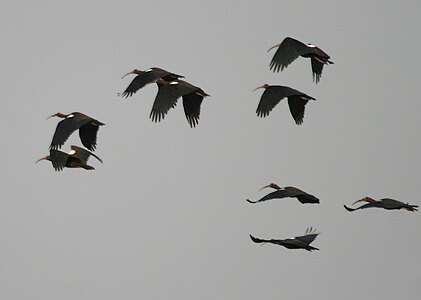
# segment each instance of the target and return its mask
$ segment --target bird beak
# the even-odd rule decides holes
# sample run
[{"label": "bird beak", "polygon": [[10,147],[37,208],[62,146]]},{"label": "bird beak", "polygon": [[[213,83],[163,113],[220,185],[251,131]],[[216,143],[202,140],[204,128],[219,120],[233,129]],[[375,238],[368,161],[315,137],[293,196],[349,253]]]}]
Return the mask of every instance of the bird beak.
[{"label": "bird beak", "polygon": [[135,74],[134,71],[132,71],[128,73],[121,77],[121,79],[122,79],[128,75],[133,74]]},{"label": "bird beak", "polygon": [[275,45],[268,49],[267,52],[268,52],[274,48],[278,47],[282,44],[279,44]]},{"label": "bird beak", "polygon": [[259,191],[263,190],[263,189],[271,187],[271,185],[265,185],[267,186],[263,186],[263,187],[259,189]]},{"label": "bird beak", "polygon": [[57,116],[57,114],[52,114],[54,115],[49,116],[46,118],[47,120],[53,117]]},{"label": "bird beak", "polygon": [[254,89],[253,92],[254,92],[259,89],[262,88],[266,87],[264,86],[266,85],[261,85],[263,86],[260,86]]},{"label": "bird beak", "polygon": [[365,198],[363,199],[361,199],[354,202],[353,205],[354,205],[360,202],[368,202]]},{"label": "bird beak", "polygon": [[46,157],[43,157],[37,160],[35,163],[38,163],[40,161],[49,159],[48,158],[48,156],[44,156]]}]

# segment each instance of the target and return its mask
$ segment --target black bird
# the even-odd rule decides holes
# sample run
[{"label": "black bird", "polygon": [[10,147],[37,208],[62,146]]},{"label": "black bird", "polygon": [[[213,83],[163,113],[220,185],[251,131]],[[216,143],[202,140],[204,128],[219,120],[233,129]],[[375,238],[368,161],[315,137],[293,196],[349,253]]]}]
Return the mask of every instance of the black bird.
[{"label": "black bird", "polygon": [[289,37],[287,37],[279,44],[272,46],[268,51],[274,48],[279,47],[272,59],[270,65],[270,69],[276,72],[282,71],[285,68],[297,58],[300,56],[307,58],[311,58],[311,62],[313,75],[313,80],[317,83],[319,82],[322,74],[323,66],[329,64],[333,64],[333,62],[329,60],[330,56],[316,46],[311,44],[306,45],[299,41]]},{"label": "black bird", "polygon": [[252,201],[248,199],[246,200],[250,203],[256,203],[274,199],[280,199],[288,197],[297,198],[299,202],[304,204],[309,203],[314,204],[319,203],[319,199],[314,196],[303,191],[297,188],[290,186],[285,187],[281,188],[275,182],[265,186],[260,189],[261,190],[269,187],[277,190],[268,194],[262,198],[256,201]]},{"label": "black bird", "polygon": [[158,92],[151,111],[150,116],[153,122],[159,122],[164,119],[165,116],[171,108],[175,108],[178,98],[183,97],[183,105],[185,114],[188,122],[192,128],[197,125],[200,117],[200,109],[203,98],[209,96],[209,95],[200,88],[182,80],[177,80],[169,81],[162,79],[157,80],[158,88]]},{"label": "black bird", "polygon": [[129,85],[124,92],[119,94],[121,96],[127,98],[131,96],[146,85],[156,82],[157,80],[161,78],[167,81],[171,81],[180,78],[184,78],[184,76],[178,75],[159,68],[154,67],[143,71],[136,69],[126,74],[122,78],[128,75],[133,74],[138,74],[132,81]]},{"label": "black bird", "polygon": [[75,130],[79,130],[79,135],[82,143],[88,150],[94,151],[96,147],[97,134],[99,126],[106,125],[99,121],[88,116],[78,112],[74,112],[70,114],[64,114],[59,112],[46,118],[57,117],[65,119],[60,121],[57,126],[49,149],[60,149],[69,137]]},{"label": "black bird", "polygon": [[254,243],[262,243],[262,245],[266,243],[270,243],[283,246],[286,248],[291,249],[304,249],[308,251],[316,250],[320,250],[310,245],[318,235],[320,233],[316,233],[316,230],[313,230],[313,228],[308,228],[306,231],[305,235],[296,237],[295,238],[281,239],[271,239],[269,240],[257,238],[251,235],[250,236],[250,237]]},{"label": "black bird", "polygon": [[91,152],[77,146],[71,146],[71,150],[67,153],[54,149],[50,149],[50,155],[43,157],[36,161],[36,163],[42,160],[48,160],[52,162],[55,171],[61,171],[64,167],[71,168],[82,168],[88,170],[95,170],[92,166],[87,165],[87,162],[90,156],[92,155],[102,163],[102,159],[97,156]]},{"label": "black bird", "polygon": [[287,97],[290,111],[297,125],[299,125],[303,123],[304,114],[305,110],[305,106],[309,100],[316,100],[316,99],[290,87],[265,84],[264,85],[257,87],[254,91],[263,87],[265,90],[262,95],[256,111],[258,117],[264,117],[268,116],[270,112],[283,98]]},{"label": "black bird", "polygon": [[418,205],[411,205],[408,203],[404,203],[400,201],[388,198],[384,198],[379,200],[374,200],[374,199],[370,197],[366,197],[364,198],[356,201],[352,204],[355,204],[359,202],[366,202],[368,203],[357,208],[351,208],[344,205],[345,209],[351,212],[356,210],[368,208],[382,208],[388,210],[398,210],[402,209],[410,211],[417,211]]}]

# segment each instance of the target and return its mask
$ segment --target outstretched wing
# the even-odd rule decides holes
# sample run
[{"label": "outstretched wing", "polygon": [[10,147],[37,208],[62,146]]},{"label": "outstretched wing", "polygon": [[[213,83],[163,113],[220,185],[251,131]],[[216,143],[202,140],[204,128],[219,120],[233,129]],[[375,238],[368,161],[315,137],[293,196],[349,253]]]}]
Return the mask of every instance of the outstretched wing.
[{"label": "outstretched wing", "polygon": [[266,88],[262,95],[256,111],[258,117],[264,117],[268,116],[271,111],[285,96],[275,91],[274,87],[269,87],[271,88]]},{"label": "outstretched wing", "polygon": [[297,125],[303,124],[303,120],[305,111],[305,106],[308,102],[311,99],[315,99],[306,95],[294,95],[288,97],[288,102],[291,114],[293,117]]},{"label": "outstretched wing", "polygon": [[270,70],[277,72],[281,71],[301,55],[305,54],[308,50],[308,46],[299,41],[289,37],[286,37],[282,42],[273,57],[270,64]]},{"label": "outstretched wing", "polygon": [[181,95],[178,85],[178,81],[174,81],[172,82],[163,82],[163,84],[158,84],[158,93],[156,97],[151,111],[150,116],[153,122],[159,122],[164,119],[165,115],[167,114],[170,109],[175,107],[178,99]]},{"label": "outstretched wing", "polygon": [[254,237],[255,236],[250,235],[251,240],[255,243],[265,243],[270,241],[266,240]]},{"label": "outstretched wing", "polygon": [[50,149],[50,159],[52,163],[55,170],[56,171],[60,171],[64,169],[62,168],[65,168],[68,156],[68,154],[58,150],[52,149]]},{"label": "outstretched wing", "polygon": [[96,120],[92,119],[90,122],[82,126],[79,130],[79,134],[82,144],[88,149],[92,151],[94,151],[96,147],[97,143],[97,133],[99,129],[99,126],[105,125],[104,124]]},{"label": "outstretched wing", "polygon": [[186,117],[188,122],[192,128],[196,126],[198,123],[200,116],[200,112],[201,104],[203,100],[205,93],[202,91],[200,91],[204,93],[201,93],[196,91],[185,95],[183,97],[183,104],[185,115]]},{"label": "outstretched wing", "polygon": [[64,119],[58,123],[49,149],[58,149],[62,147],[62,146],[73,132],[89,122],[91,118],[87,116],[80,113],[72,113]]}]

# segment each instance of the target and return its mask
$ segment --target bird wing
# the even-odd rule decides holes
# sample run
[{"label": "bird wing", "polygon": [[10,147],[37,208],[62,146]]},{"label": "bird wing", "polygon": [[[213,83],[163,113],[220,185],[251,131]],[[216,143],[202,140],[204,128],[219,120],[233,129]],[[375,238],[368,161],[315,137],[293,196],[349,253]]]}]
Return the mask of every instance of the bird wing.
[{"label": "bird wing", "polygon": [[266,240],[254,237],[255,236],[250,235],[251,240],[255,243],[265,243],[270,241],[268,240]]},{"label": "bird wing", "polygon": [[197,92],[193,92],[183,96],[183,104],[185,115],[187,119],[188,122],[192,128],[196,126],[198,123],[200,116],[200,108],[204,97],[202,94],[198,94]]},{"label": "bird wing", "polygon": [[98,129],[99,131],[99,126],[104,125],[104,124],[95,120],[93,120],[79,128],[79,134],[82,144],[88,149],[92,151],[94,151],[96,147],[97,135]]},{"label": "bird wing", "polygon": [[52,163],[55,170],[56,171],[61,171],[66,165],[68,154],[58,150],[52,149],[50,149],[50,158]]},{"label": "bird wing", "polygon": [[150,69],[142,72],[134,78],[124,92],[120,94],[120,96],[127,98],[131,96],[146,85],[154,82],[159,78],[170,75],[170,73],[164,70],[157,68],[152,68]]},{"label": "bird wing", "polygon": [[312,229],[312,228],[308,228],[310,229],[307,229],[306,234],[301,236],[295,237],[295,239],[306,244],[306,245],[310,245],[315,239],[319,234],[319,233],[314,232],[317,231]]},{"label": "bird wing", "polygon": [[303,99],[299,95],[295,95],[293,96],[289,96],[288,99],[289,108],[292,115],[297,125],[301,125],[303,122],[304,115],[305,111],[305,106],[309,100]]},{"label": "bird wing", "polygon": [[156,97],[149,117],[151,118],[153,122],[159,122],[164,119],[165,115],[167,114],[170,109],[175,107],[177,103],[178,98],[182,96],[182,94],[180,90],[178,81],[174,81],[172,82],[166,82],[163,84],[158,84],[158,92]]},{"label": "bird wing", "polygon": [[62,147],[62,146],[73,132],[78,129],[82,126],[90,122],[91,118],[83,114],[79,113],[73,113],[58,123],[49,149],[57,149]]},{"label": "bird wing", "polygon": [[317,84],[320,81],[323,69],[324,63],[323,63],[316,59],[312,57],[311,60],[312,69],[313,77],[313,82],[314,80]]},{"label": "bird wing", "polygon": [[299,201],[300,202],[304,204],[309,203],[318,203],[320,202],[318,198],[299,189],[294,187],[286,187],[285,190],[287,190],[289,194],[288,198],[289,197],[296,197]]},{"label": "bird wing", "polygon": [[265,90],[262,95],[256,111],[258,117],[264,117],[268,116],[270,112],[285,96],[285,95],[275,91],[274,87],[270,87],[272,88],[265,89]]},{"label": "bird wing", "polygon": [[77,146],[73,145],[72,144],[70,153],[68,154],[70,155],[77,158],[82,162],[85,164],[86,164],[88,160],[91,155],[97,159],[102,163],[103,162],[102,159],[93,153],[87,150]]},{"label": "bird wing", "polygon": [[273,57],[270,64],[270,70],[277,72],[281,71],[301,55],[306,53],[308,48],[305,44],[299,41],[289,37],[286,37],[282,42]]},{"label": "bird wing", "polygon": [[262,202],[274,199],[281,199],[287,197],[291,197],[289,191],[288,191],[284,189],[280,189],[270,193],[258,200],[254,202],[249,200],[247,200],[248,202],[253,203]]}]

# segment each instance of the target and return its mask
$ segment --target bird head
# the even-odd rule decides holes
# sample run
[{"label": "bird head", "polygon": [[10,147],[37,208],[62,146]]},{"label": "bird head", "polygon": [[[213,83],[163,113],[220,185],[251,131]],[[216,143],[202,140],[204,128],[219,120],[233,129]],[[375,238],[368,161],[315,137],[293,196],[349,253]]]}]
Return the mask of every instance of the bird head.
[{"label": "bird head", "polygon": [[68,116],[60,112],[56,112],[58,113],[52,115],[46,118],[48,119],[54,117],[66,118],[64,117]]},{"label": "bird head", "polygon": [[372,203],[377,201],[370,197],[365,197],[361,199],[354,202],[353,205],[355,205],[357,203],[361,202],[365,202]]},{"label": "bird head", "polygon": [[49,155],[44,157],[43,157],[37,160],[35,163],[38,163],[39,161],[46,160],[51,161],[51,159]]},{"label": "bird head", "polygon": [[139,74],[143,71],[136,69],[133,70],[121,77],[122,79],[126,76],[132,74]]},{"label": "bird head", "polygon": [[265,188],[272,188],[278,190],[279,190],[282,188],[280,187],[276,184],[274,183],[270,183],[270,184],[263,187],[258,191],[260,191]]},{"label": "bird head", "polygon": [[269,87],[271,85],[269,84],[265,84],[263,85],[258,87],[253,90],[253,92],[261,88],[264,88],[265,89]]}]

